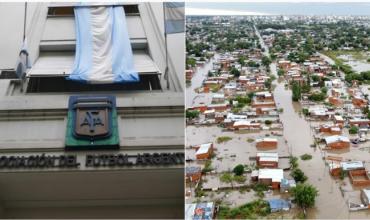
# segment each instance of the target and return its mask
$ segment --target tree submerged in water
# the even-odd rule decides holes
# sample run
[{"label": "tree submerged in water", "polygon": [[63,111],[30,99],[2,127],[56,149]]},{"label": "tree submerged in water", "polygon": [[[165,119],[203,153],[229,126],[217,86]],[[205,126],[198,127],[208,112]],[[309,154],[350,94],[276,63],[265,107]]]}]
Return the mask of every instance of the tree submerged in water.
[{"label": "tree submerged in water", "polygon": [[305,211],[306,209],[314,206],[315,204],[315,200],[318,195],[318,190],[313,186],[309,184],[298,183],[297,186],[292,189],[292,194],[294,198],[295,203]]}]

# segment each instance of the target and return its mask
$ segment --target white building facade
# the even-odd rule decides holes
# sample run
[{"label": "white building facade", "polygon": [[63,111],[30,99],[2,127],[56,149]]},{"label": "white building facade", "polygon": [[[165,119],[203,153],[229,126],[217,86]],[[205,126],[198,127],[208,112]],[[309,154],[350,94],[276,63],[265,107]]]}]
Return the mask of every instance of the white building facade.
[{"label": "white building facade", "polygon": [[[141,79],[139,84],[129,85],[88,85],[66,80],[74,61],[75,36],[73,8],[75,3],[27,3],[26,35],[32,66],[27,75],[23,88],[19,79],[15,76],[14,68],[22,42],[25,3],[0,3],[0,28],[7,31],[0,31],[0,214],[2,218],[182,218],[184,206],[184,81],[184,33],[168,35],[168,64],[169,72],[168,83],[163,75],[166,69],[163,3],[122,3],[126,13],[127,26],[134,57],[134,65]],[[66,149],[67,136],[70,120],[69,100],[73,96],[104,97],[109,96],[114,98],[115,106],[111,109],[116,115],[113,119],[118,144],[111,148],[104,148],[105,144],[95,147],[84,147],[74,150]]]}]

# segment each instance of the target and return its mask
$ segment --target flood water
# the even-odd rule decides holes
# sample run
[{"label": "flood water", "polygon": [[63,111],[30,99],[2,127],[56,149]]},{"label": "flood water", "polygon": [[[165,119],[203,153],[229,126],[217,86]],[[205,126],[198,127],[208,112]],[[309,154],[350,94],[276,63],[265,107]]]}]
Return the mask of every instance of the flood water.
[{"label": "flood water", "polygon": [[352,55],[341,55],[337,58],[343,59],[345,63],[351,66],[354,71],[359,72],[370,71],[370,63],[366,62],[366,60],[358,60],[354,59]]},{"label": "flood water", "polygon": [[[280,115],[280,119],[284,126],[284,136],[293,155],[298,157],[303,154],[307,153],[313,155],[312,159],[307,161],[299,160],[299,166],[309,178],[307,182],[315,186],[319,191],[319,196],[317,197],[315,207],[308,210],[308,218],[331,219],[335,219],[340,218],[344,219],[349,218],[369,218],[369,211],[349,212],[347,202],[348,196],[343,197],[339,187],[339,182],[331,177],[328,166],[326,166],[324,161],[322,158],[327,154],[318,148],[314,148],[310,146],[313,142],[313,132],[310,122],[306,121],[304,118],[299,112],[301,108],[299,103],[293,103],[291,99],[292,93],[289,89],[284,86],[284,81],[278,80],[273,93],[278,108],[283,108],[284,110]],[[272,63],[270,67],[272,73],[276,75],[276,64]],[[358,201],[358,193],[357,198]]]},{"label": "flood water", "polygon": [[191,79],[191,83],[186,84],[186,108],[188,108],[196,105],[203,102],[203,103],[210,104],[211,98],[211,93],[197,93],[195,90],[202,86],[202,84],[204,80],[208,75],[208,70],[212,70],[213,64],[213,63],[219,56],[217,53],[215,56],[208,61],[203,65],[201,66],[195,67],[194,72],[193,78]]},{"label": "flood water", "polygon": [[[300,113],[301,107],[299,103],[293,103],[291,99],[291,91],[284,86],[285,81],[280,79],[274,81],[274,88],[273,92],[277,108],[283,108],[283,112],[279,114],[280,120],[284,126],[283,133],[284,137],[277,137],[279,141],[278,149],[274,150],[280,155],[285,156],[291,154],[298,157],[303,154],[307,153],[313,156],[311,160],[304,161],[299,159],[299,166],[308,178],[307,183],[314,185],[319,191],[319,195],[316,200],[315,208],[307,210],[307,217],[311,219],[343,219],[354,218],[370,219],[370,211],[349,212],[347,201],[349,199],[359,200],[359,196],[358,189],[353,189],[347,178],[343,182],[337,179],[332,178],[323,157],[331,153],[321,151],[319,147],[315,148],[310,146],[312,145],[314,132],[312,127],[317,124],[305,120]],[[229,171],[237,164],[251,164],[249,157],[255,155],[257,151],[253,142],[248,144],[247,138],[254,139],[268,135],[268,131],[241,134],[233,132],[224,132],[221,127],[213,126],[186,126],[186,146],[188,146],[211,142],[215,143],[216,151],[216,157],[212,159],[212,165],[218,172]],[[191,84],[186,88],[186,106],[189,107],[204,102],[208,105],[207,101],[212,93],[206,94],[199,94],[194,91],[197,88],[201,87],[203,80],[207,77],[208,70],[212,70],[213,60],[211,60],[202,67],[198,67]],[[220,199],[232,206],[241,205],[255,198],[254,194],[250,192],[229,191],[227,192],[213,192],[201,200],[207,201]],[[340,156],[347,156],[352,159],[365,160],[369,157],[369,153],[360,153],[367,150],[353,149],[351,146],[351,150],[347,152],[342,152]],[[219,174],[214,174],[217,176],[205,176],[206,181],[205,185],[212,187],[220,185]],[[216,140],[218,136],[228,136],[233,138],[227,143],[216,144]],[[256,31],[257,36],[259,36],[262,47],[265,48],[264,54],[268,56],[268,49],[263,42],[257,30]],[[276,63],[272,63],[270,67],[272,74],[277,75],[276,70]],[[187,149],[187,158],[192,156],[191,150]],[[348,190],[342,194],[340,188],[342,183],[342,189]],[[196,198],[192,198],[190,202],[194,202]],[[198,164],[200,162],[193,162],[192,165]],[[287,172],[283,175],[290,175]]]}]

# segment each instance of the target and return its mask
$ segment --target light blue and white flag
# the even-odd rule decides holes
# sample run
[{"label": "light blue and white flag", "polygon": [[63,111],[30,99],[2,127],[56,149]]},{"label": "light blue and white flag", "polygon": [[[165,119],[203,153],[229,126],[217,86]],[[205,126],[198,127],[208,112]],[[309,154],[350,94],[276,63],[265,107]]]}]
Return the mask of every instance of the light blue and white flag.
[{"label": "light blue and white flag", "polygon": [[16,75],[21,79],[25,78],[27,70],[28,69],[32,67],[30,60],[28,51],[27,46],[27,39],[24,39],[21,50],[20,51],[19,56],[17,60],[15,71],[16,71]]},{"label": "light blue and white flag", "polygon": [[184,32],[185,16],[184,14],[185,10],[185,3],[183,2],[166,2],[164,3],[165,13],[165,32],[168,34],[176,33],[180,33]]},{"label": "light blue and white flag", "polygon": [[75,7],[76,43],[76,48],[74,65],[73,70],[68,79],[95,84],[123,83],[134,82],[139,82],[139,77],[134,68],[132,51],[127,29],[125,13],[122,6],[112,6],[90,7],[82,5]]}]

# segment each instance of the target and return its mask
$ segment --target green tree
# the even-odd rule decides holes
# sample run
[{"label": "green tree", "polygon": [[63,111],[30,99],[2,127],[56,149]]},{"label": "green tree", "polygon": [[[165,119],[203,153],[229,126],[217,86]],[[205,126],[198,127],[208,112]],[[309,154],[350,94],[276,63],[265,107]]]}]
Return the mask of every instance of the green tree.
[{"label": "green tree", "polygon": [[292,87],[292,100],[295,101],[299,101],[301,97],[301,89],[300,85],[296,82],[293,82]]},{"label": "green tree", "polygon": [[252,67],[259,67],[259,64],[251,60],[250,59],[247,63],[247,66]]},{"label": "green tree", "polygon": [[321,90],[322,93],[326,95],[328,90],[327,87],[322,87]]},{"label": "green tree", "polygon": [[186,110],[186,118],[190,119],[197,118],[199,115],[199,111],[194,110],[196,111],[190,110]]},{"label": "green tree", "polygon": [[285,74],[284,70],[279,68],[277,72],[278,76],[283,76]]},{"label": "green tree", "polygon": [[247,59],[243,56],[242,56],[240,57],[239,57],[238,61],[243,67],[245,64],[245,59]]},{"label": "green tree", "polygon": [[268,67],[271,63],[271,59],[269,57],[265,56],[263,56],[262,59],[262,65],[266,67]]},{"label": "green tree", "polygon": [[302,182],[302,183],[306,181],[307,180],[307,176],[305,176],[304,172],[300,169],[299,168],[295,168],[291,173],[292,178],[293,177],[296,182]]},{"label": "green tree", "polygon": [[298,167],[298,158],[294,156],[290,156],[289,158],[289,162],[292,168],[294,169]]},{"label": "green tree", "polygon": [[318,195],[318,191],[314,186],[307,184],[297,184],[297,186],[292,189],[292,193],[294,198],[295,203],[300,207],[305,210],[307,208],[313,207],[315,204],[315,200]]},{"label": "green tree", "polygon": [[234,167],[233,171],[236,176],[239,176],[243,174],[244,172],[244,166],[242,164],[238,164],[238,165]]},{"label": "green tree", "polygon": [[230,73],[234,75],[234,77],[239,77],[240,75],[240,71],[234,67],[233,67],[230,72]]},{"label": "green tree", "polygon": [[196,60],[193,58],[187,58],[186,61],[186,66],[189,67],[195,67],[196,63]]},{"label": "green tree", "polygon": [[349,129],[349,133],[352,134],[357,134],[358,132],[358,127],[357,126],[353,126]]},{"label": "green tree", "polygon": [[320,79],[320,77],[316,75],[312,75],[311,77],[314,82],[318,82]]},{"label": "green tree", "polygon": [[310,99],[308,100],[314,101],[318,101],[316,102],[322,101],[326,98],[326,94],[322,93],[319,93],[318,92],[311,94],[308,98]]},{"label": "green tree", "polygon": [[272,121],[270,120],[265,120],[265,125],[271,125],[272,123]]}]

